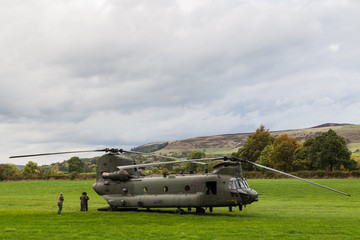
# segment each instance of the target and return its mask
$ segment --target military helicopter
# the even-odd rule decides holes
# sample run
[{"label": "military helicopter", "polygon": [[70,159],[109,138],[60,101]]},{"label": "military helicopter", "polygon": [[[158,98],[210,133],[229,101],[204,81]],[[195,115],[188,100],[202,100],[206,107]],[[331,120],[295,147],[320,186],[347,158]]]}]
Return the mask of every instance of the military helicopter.
[{"label": "military helicopter", "polygon": [[[154,154],[113,148],[104,148],[106,149],[35,154],[29,155],[12,156],[9,158],[32,157],[37,156],[89,152],[106,152],[98,159],[97,168],[97,174],[96,183],[93,184],[94,191],[105,199],[110,206],[99,210],[115,211],[118,210],[136,210],[140,208],[176,208],[175,214],[184,214],[183,207],[189,211],[195,208],[197,214],[203,214],[207,208],[211,213],[214,207],[228,207],[231,213],[233,207],[238,207],[240,211],[249,204],[258,201],[258,193],[250,187],[243,175],[242,164],[249,164],[272,171],[310,183],[347,196],[351,195],[340,191],[290,174],[237,157],[227,157],[196,159],[187,160]],[[161,165],[189,162],[200,164],[207,164],[202,161],[213,161],[216,160],[224,160],[214,166],[212,174],[207,172],[200,174],[187,174],[155,176],[146,176],[140,168]],[[176,160],[156,163],[137,164],[129,154],[138,154],[154,156]]]}]

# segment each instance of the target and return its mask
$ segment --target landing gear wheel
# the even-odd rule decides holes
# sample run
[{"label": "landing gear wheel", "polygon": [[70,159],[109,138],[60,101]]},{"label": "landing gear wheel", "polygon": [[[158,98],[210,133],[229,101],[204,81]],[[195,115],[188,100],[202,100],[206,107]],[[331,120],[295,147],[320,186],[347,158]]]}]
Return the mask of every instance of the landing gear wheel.
[{"label": "landing gear wheel", "polygon": [[205,212],[206,211],[202,208],[198,207],[196,209],[196,213],[199,214],[204,214]]},{"label": "landing gear wheel", "polygon": [[183,210],[179,208],[175,210],[175,214],[180,215],[184,214],[184,210]]}]

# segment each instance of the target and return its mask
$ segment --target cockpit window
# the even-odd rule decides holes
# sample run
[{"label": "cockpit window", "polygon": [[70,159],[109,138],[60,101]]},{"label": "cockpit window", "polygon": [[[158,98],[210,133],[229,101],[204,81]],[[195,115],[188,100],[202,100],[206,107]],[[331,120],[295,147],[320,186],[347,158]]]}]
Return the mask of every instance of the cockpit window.
[{"label": "cockpit window", "polygon": [[238,179],[237,182],[240,184],[241,188],[246,188],[246,186],[242,179]]},{"label": "cockpit window", "polygon": [[230,180],[228,184],[228,188],[231,189],[236,189],[249,188],[249,186],[246,181],[245,179],[239,178],[234,178],[230,179]]},{"label": "cockpit window", "polygon": [[241,185],[239,181],[236,181],[236,186],[237,188],[241,188]]},{"label": "cockpit window", "polygon": [[244,178],[243,181],[247,188],[250,188],[246,180]]}]

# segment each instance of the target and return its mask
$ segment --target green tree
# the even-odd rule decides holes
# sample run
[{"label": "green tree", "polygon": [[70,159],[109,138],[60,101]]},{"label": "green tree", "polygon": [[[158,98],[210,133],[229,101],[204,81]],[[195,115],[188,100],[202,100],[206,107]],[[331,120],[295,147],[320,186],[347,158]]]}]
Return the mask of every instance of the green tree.
[{"label": "green tree", "polygon": [[68,171],[69,173],[76,172],[80,173],[84,171],[85,165],[84,166],[84,161],[78,157],[72,157],[72,158],[68,160]]},{"label": "green tree", "polygon": [[[171,158],[164,158],[166,159],[162,158],[158,158],[159,160],[159,162],[169,162],[173,161],[175,162],[177,161]],[[176,164],[166,164],[166,168],[170,171],[168,172],[172,172]]]},{"label": "green tree", "polygon": [[332,170],[336,169],[341,169],[342,166],[347,169],[354,169],[356,166],[356,162],[351,159],[351,153],[346,144],[346,140],[331,129],[327,132],[323,133],[315,138],[314,141],[309,150],[309,156],[312,161],[314,166],[318,169],[334,171]]},{"label": "green tree", "polygon": [[[270,153],[273,149],[273,145],[267,145],[263,150],[260,155],[260,158],[255,162],[261,165],[269,167],[274,167],[270,164],[269,157]],[[264,169],[259,169],[262,170]]]},{"label": "green tree", "polygon": [[42,165],[44,166],[40,166],[38,167],[39,175],[44,175],[46,176],[55,175],[55,166],[53,165]]},{"label": "green tree", "polygon": [[[255,162],[260,158],[261,153],[264,149],[267,146],[273,144],[273,143],[275,139],[274,137],[270,135],[269,129],[265,130],[265,128],[262,124],[256,131],[256,132],[250,135],[244,144],[244,146],[238,150],[238,156],[250,161]],[[248,164],[247,165],[243,165],[245,170],[253,170],[253,169],[252,165]]]},{"label": "green tree", "polygon": [[301,146],[295,150],[294,154],[293,165],[293,170],[297,171],[306,170],[313,170],[313,164],[311,159],[310,158],[310,148],[314,142],[314,138],[308,138]]},{"label": "green tree", "polygon": [[215,166],[220,163],[224,161],[220,160],[216,160],[214,161],[210,161],[208,168],[209,172],[213,172],[213,170],[214,166]]},{"label": "green tree", "polygon": [[271,165],[275,167],[275,168],[286,172],[287,171],[292,170],[292,166],[294,157],[294,153],[297,148],[301,146],[300,145],[295,138],[290,138],[287,134],[283,134],[275,139],[273,146],[274,147],[272,151],[270,152],[269,157],[269,161]]},{"label": "green tree", "polygon": [[38,174],[39,173],[38,168],[38,167],[37,163],[30,161],[29,161],[24,168],[21,173],[23,176],[28,177],[34,176]]},{"label": "green tree", "polygon": [[4,180],[14,176],[18,176],[20,175],[20,171],[18,167],[14,164],[0,164],[0,180]]},{"label": "green tree", "polygon": [[167,174],[168,176],[169,172],[168,168],[162,168],[162,174]]},{"label": "green tree", "polygon": [[153,174],[158,174],[160,172],[158,168],[159,167],[153,167],[151,171]]},{"label": "green tree", "polygon": [[[201,165],[194,163],[192,163],[188,162],[184,164],[185,166],[185,170],[188,172],[195,172],[205,170],[205,165]],[[204,151],[200,150],[196,150],[192,151],[189,159],[201,159],[206,157],[206,155]],[[199,169],[197,168],[200,167]]]},{"label": "green tree", "polygon": [[88,172],[96,172],[97,168],[97,165],[96,164],[92,164],[88,166]]},{"label": "green tree", "polygon": [[185,166],[181,164],[177,164],[173,169],[174,173],[184,173],[185,171]]}]

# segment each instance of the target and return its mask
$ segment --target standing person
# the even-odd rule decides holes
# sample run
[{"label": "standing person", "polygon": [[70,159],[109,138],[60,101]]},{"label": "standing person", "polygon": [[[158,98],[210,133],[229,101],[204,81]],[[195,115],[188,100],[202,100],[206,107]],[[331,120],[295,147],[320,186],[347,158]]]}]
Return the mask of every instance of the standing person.
[{"label": "standing person", "polygon": [[58,214],[60,214],[62,210],[63,201],[64,201],[63,193],[60,193],[57,199],[57,203],[59,208],[58,210]]},{"label": "standing person", "polygon": [[86,192],[83,192],[81,196],[80,195],[81,205],[81,209],[79,210],[84,211],[88,211],[88,203],[89,197],[88,197]]}]

